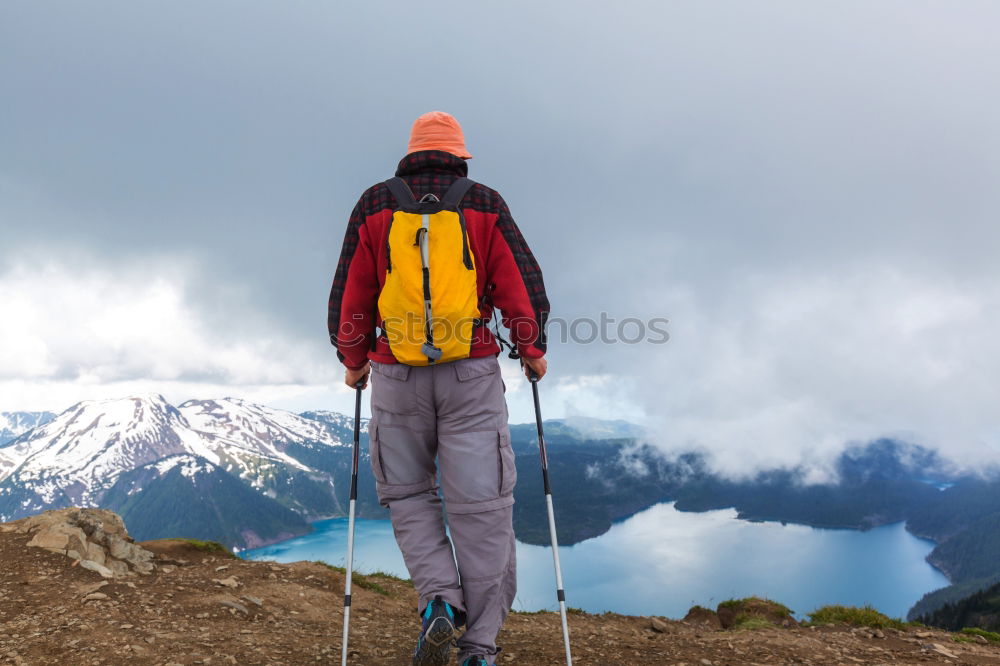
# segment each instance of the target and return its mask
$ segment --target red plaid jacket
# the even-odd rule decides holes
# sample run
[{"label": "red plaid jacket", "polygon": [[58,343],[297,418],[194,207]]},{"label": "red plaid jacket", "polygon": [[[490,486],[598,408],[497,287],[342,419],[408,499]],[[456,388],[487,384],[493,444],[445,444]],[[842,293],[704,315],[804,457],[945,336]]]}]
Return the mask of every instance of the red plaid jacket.
[{"label": "red plaid jacket", "polygon": [[[502,198],[497,192],[479,183],[469,190],[461,204],[475,261],[482,319],[488,322],[492,315],[491,302],[501,313],[503,324],[510,330],[511,340],[523,357],[540,358],[546,351],[545,324],[549,309],[541,271]],[[383,334],[375,340],[376,327],[380,326],[377,310],[378,299],[386,274],[386,238],[396,201],[384,183],[378,183],[364,192],[351,214],[328,303],[328,328],[331,342],[337,349],[339,358],[350,369],[362,368],[368,359],[385,363],[396,363]],[[443,151],[422,151],[407,155],[399,164],[396,175],[405,179],[417,199],[429,192],[440,197],[457,178],[467,175],[468,167],[464,160]],[[479,357],[498,354],[501,349],[487,325],[474,329],[470,357]]]}]

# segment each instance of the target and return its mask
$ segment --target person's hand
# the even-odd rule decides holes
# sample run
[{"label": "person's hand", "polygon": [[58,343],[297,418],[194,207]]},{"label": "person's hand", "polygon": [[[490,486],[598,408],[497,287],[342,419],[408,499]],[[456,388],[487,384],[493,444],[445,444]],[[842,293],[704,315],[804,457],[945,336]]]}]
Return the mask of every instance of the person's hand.
[{"label": "person's hand", "polygon": [[547,368],[547,362],[544,357],[535,359],[523,357],[521,358],[522,364],[526,377],[532,380],[533,373],[539,380],[546,374]]},{"label": "person's hand", "polygon": [[345,383],[352,388],[358,388],[358,384],[361,384],[360,388],[365,389],[367,386],[370,369],[370,365],[366,365],[361,368],[355,370],[348,368],[345,373]]}]

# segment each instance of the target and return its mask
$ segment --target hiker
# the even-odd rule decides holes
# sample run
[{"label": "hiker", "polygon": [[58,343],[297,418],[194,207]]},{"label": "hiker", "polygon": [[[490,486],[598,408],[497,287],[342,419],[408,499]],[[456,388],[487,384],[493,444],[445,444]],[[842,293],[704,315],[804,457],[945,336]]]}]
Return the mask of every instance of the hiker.
[{"label": "hiker", "polygon": [[[467,627],[456,643],[461,666],[493,665],[499,651],[495,639],[513,603],[516,589],[515,540],[512,521],[516,473],[498,356],[505,341],[488,326],[497,307],[526,373],[541,378],[546,372],[545,323],[549,308],[540,269],[499,193],[467,179],[469,155],[460,125],[452,115],[437,111],[422,115],[413,123],[407,153],[398,166],[395,178],[365,190],[351,214],[329,300],[329,336],[346,368],[345,381],[350,386],[365,388],[372,372],[370,455],[379,501],[389,509],[395,535],[419,597],[421,628],[412,663],[418,666],[447,664],[457,627]],[[438,470],[451,539],[446,532],[437,482]]]}]

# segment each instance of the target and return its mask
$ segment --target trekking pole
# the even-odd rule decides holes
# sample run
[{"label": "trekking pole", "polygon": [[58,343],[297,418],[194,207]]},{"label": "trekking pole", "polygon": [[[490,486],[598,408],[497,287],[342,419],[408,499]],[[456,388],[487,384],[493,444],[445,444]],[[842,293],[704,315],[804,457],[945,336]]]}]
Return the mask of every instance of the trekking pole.
[{"label": "trekking pole", "polygon": [[347,666],[349,625],[350,612],[354,540],[355,515],[357,495],[357,488],[360,434],[360,421],[363,380],[356,386],[356,397],[353,444],[352,472],[349,505],[348,550],[346,565],[344,606],[344,620],[342,642],[342,666]]},{"label": "trekking pole", "polygon": [[542,471],[543,483],[548,515],[548,523],[551,540],[557,588],[557,597],[559,604],[567,666],[572,666],[572,662],[565,596],[562,578],[551,490],[549,478],[547,454],[544,438],[538,388],[539,377],[534,371],[529,369],[529,379],[532,387]]}]

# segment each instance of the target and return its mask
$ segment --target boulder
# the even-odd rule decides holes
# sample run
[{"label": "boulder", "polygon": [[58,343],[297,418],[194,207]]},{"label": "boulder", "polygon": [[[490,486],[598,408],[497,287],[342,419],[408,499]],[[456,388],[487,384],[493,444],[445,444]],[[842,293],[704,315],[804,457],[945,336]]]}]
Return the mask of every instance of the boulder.
[{"label": "boulder", "polygon": [[661,619],[654,617],[650,617],[650,628],[654,631],[658,633],[665,633],[669,632],[669,625]]},{"label": "boulder", "polygon": [[123,521],[118,515],[108,510],[84,508],[70,508],[50,511],[4,525],[4,530],[33,535],[27,545],[40,548],[79,560],[81,567],[98,573],[105,578],[122,577],[136,573],[147,574],[152,572],[154,554],[139,546],[129,537]]},{"label": "boulder", "polygon": [[81,568],[87,569],[95,572],[105,578],[111,578],[115,577],[115,573],[111,569],[90,560],[81,560],[80,564]]},{"label": "boulder", "polygon": [[85,559],[96,562],[98,564],[105,565],[107,555],[103,547],[95,543],[88,543],[87,553]]}]

